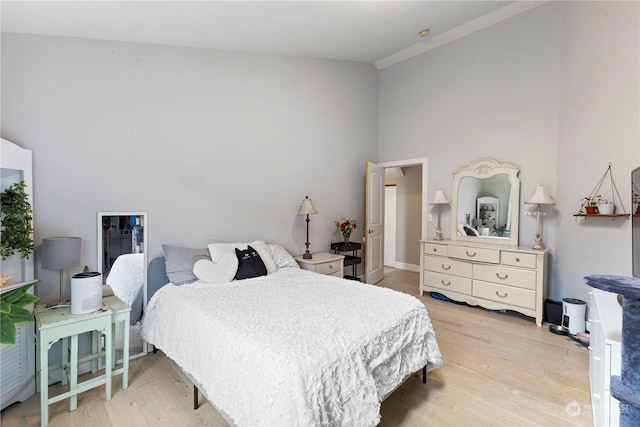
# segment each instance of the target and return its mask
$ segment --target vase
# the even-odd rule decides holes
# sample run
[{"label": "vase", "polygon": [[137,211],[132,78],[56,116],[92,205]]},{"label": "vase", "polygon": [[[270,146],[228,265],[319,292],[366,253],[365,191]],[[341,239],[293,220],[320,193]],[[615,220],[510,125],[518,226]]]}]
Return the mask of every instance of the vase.
[{"label": "vase", "polygon": [[349,244],[350,239],[350,235],[346,234],[343,234],[344,239],[344,243],[347,244]]}]

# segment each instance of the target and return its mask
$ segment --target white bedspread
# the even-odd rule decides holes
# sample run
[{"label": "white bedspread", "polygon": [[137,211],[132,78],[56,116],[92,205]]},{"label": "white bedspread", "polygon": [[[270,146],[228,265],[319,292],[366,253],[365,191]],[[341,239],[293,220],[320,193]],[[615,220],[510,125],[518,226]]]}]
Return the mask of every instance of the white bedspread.
[{"label": "white bedspread", "polygon": [[141,292],[144,286],[144,278],[145,270],[143,253],[135,254],[123,254],[118,256],[114,262],[106,280],[106,284],[111,286],[114,294],[116,296],[126,304],[131,307],[139,293]]},{"label": "white bedspread", "polygon": [[286,267],[267,276],[224,284],[209,284],[198,282],[183,286],[167,285],[160,289],[149,303],[142,325],[143,338],[161,349],[202,386],[203,391],[231,424],[243,426],[314,426],[318,425],[371,426],[380,422],[380,402],[408,376],[425,365],[430,371],[443,363],[428,314],[423,304],[414,297],[387,289]]}]

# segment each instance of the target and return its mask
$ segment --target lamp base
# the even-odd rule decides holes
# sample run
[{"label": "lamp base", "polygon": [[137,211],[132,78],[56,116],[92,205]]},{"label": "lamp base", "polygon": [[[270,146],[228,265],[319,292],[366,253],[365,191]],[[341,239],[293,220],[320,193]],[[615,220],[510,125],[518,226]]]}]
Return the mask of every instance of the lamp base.
[{"label": "lamp base", "polygon": [[312,259],[312,254],[308,251],[306,251],[303,255],[303,259]]},{"label": "lamp base", "polygon": [[540,234],[535,234],[534,237],[534,244],[532,247],[532,249],[537,250],[541,250],[545,249],[542,243],[542,238]]},{"label": "lamp base", "polygon": [[436,227],[435,232],[435,238],[434,236],[433,240],[444,240],[443,236],[442,235],[442,231],[440,227]]}]

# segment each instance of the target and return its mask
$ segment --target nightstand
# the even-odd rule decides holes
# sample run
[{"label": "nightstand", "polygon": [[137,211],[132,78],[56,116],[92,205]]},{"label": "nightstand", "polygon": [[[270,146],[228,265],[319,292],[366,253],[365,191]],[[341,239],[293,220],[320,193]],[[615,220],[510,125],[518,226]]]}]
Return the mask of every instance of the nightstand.
[{"label": "nightstand", "polygon": [[[41,425],[45,427],[48,423],[48,405],[70,397],[70,411],[77,409],[77,394],[105,384],[105,400],[111,400],[111,385],[113,361],[112,312],[107,306],[103,305],[101,309],[95,312],[84,314],[71,314],[71,307],[47,308],[39,305],[34,311],[38,338],[36,355],[41,397]],[[97,331],[105,335],[105,374],[78,383],[77,379],[78,373],[78,335],[83,333]],[[63,369],[63,384],[67,383],[64,368],[69,367],[69,390],[53,397],[48,397],[48,381],[49,373],[48,352],[51,346],[59,339],[63,339],[63,356],[61,365],[52,366],[51,369]],[[64,342],[70,337],[70,360],[67,364],[67,347]]]},{"label": "nightstand", "polygon": [[302,269],[313,271],[320,274],[329,275],[341,278],[343,277],[343,267],[344,255],[324,253],[312,253],[312,259],[304,259],[302,256],[294,257]]}]

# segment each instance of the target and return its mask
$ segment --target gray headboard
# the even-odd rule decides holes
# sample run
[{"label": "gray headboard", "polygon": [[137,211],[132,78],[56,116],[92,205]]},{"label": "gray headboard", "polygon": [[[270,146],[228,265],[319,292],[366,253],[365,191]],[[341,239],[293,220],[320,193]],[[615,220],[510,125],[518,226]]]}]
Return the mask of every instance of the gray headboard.
[{"label": "gray headboard", "polygon": [[147,303],[158,289],[159,289],[170,282],[166,272],[165,261],[164,257],[158,257],[151,260],[149,264],[148,270],[147,291]]}]

